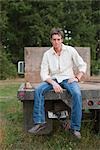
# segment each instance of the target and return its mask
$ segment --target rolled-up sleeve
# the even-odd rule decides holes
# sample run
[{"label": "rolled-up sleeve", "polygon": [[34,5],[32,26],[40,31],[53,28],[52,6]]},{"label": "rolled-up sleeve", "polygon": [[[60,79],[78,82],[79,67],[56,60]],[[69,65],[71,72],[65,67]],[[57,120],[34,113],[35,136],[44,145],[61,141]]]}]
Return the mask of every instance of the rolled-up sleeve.
[{"label": "rolled-up sleeve", "polygon": [[86,73],[87,65],[85,61],[84,63],[84,61],[81,56],[80,56],[76,50],[72,51],[74,52],[73,56],[73,60],[79,71],[80,72]]},{"label": "rolled-up sleeve", "polygon": [[42,80],[45,81],[49,78],[50,78],[49,69],[48,57],[46,53],[44,53],[41,65],[40,75]]}]

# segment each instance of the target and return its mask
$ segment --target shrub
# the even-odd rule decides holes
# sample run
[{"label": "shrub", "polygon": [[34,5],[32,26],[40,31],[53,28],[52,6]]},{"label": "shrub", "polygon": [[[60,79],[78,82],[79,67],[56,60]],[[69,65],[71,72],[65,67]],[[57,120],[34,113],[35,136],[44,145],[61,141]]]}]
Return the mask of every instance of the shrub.
[{"label": "shrub", "polygon": [[98,60],[92,60],[92,74],[95,75],[100,75],[100,59]]},{"label": "shrub", "polygon": [[6,53],[3,48],[0,48],[0,80],[9,78],[13,78],[17,76],[17,72],[16,67],[11,61],[9,55],[7,54]]}]

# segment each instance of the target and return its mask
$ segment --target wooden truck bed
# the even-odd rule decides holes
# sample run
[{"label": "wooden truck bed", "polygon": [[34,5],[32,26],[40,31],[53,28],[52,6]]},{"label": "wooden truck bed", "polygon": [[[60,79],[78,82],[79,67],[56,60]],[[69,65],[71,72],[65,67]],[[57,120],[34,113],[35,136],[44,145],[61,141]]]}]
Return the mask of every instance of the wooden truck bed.
[{"label": "wooden truck bed", "polygon": [[[90,80],[90,81],[85,82],[81,83],[79,83],[81,88],[82,95],[83,105],[83,109],[100,109],[100,84],[99,80],[95,81]],[[58,92],[58,94],[56,93],[52,90],[45,94],[45,100],[61,100],[66,104],[69,106],[71,105],[70,96],[68,92],[67,93],[65,89],[64,88],[64,92],[60,94]],[[23,83],[20,87],[18,91],[18,94],[17,95],[19,100],[24,101],[28,100],[29,101],[33,101],[34,89],[37,84],[33,84],[32,86],[34,87],[31,89],[25,89],[25,84]]]}]

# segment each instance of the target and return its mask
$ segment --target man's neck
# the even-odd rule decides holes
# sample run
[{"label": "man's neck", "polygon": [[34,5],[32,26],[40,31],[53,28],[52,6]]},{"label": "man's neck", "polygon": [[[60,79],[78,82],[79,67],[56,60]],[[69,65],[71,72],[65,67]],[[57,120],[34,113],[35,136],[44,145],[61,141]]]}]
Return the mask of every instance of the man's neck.
[{"label": "man's neck", "polygon": [[60,56],[62,49],[61,47],[57,49],[54,49],[58,56]]}]

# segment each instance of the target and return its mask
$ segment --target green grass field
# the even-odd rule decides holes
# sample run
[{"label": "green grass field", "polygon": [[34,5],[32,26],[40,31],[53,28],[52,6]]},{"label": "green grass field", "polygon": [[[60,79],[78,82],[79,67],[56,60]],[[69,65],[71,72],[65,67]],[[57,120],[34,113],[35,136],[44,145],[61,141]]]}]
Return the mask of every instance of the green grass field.
[{"label": "green grass field", "polygon": [[22,104],[21,102],[17,100],[17,91],[21,83],[20,81],[16,82],[12,81],[6,82],[8,81],[0,81],[0,149],[3,150],[100,150],[100,135],[98,135],[94,134],[91,130],[91,123],[82,123],[82,129],[81,131],[82,135],[82,139],[80,140],[78,140],[73,137],[69,133],[64,131],[57,125],[54,126],[53,133],[49,134],[51,135],[39,136],[31,135],[23,130],[23,121]]}]

